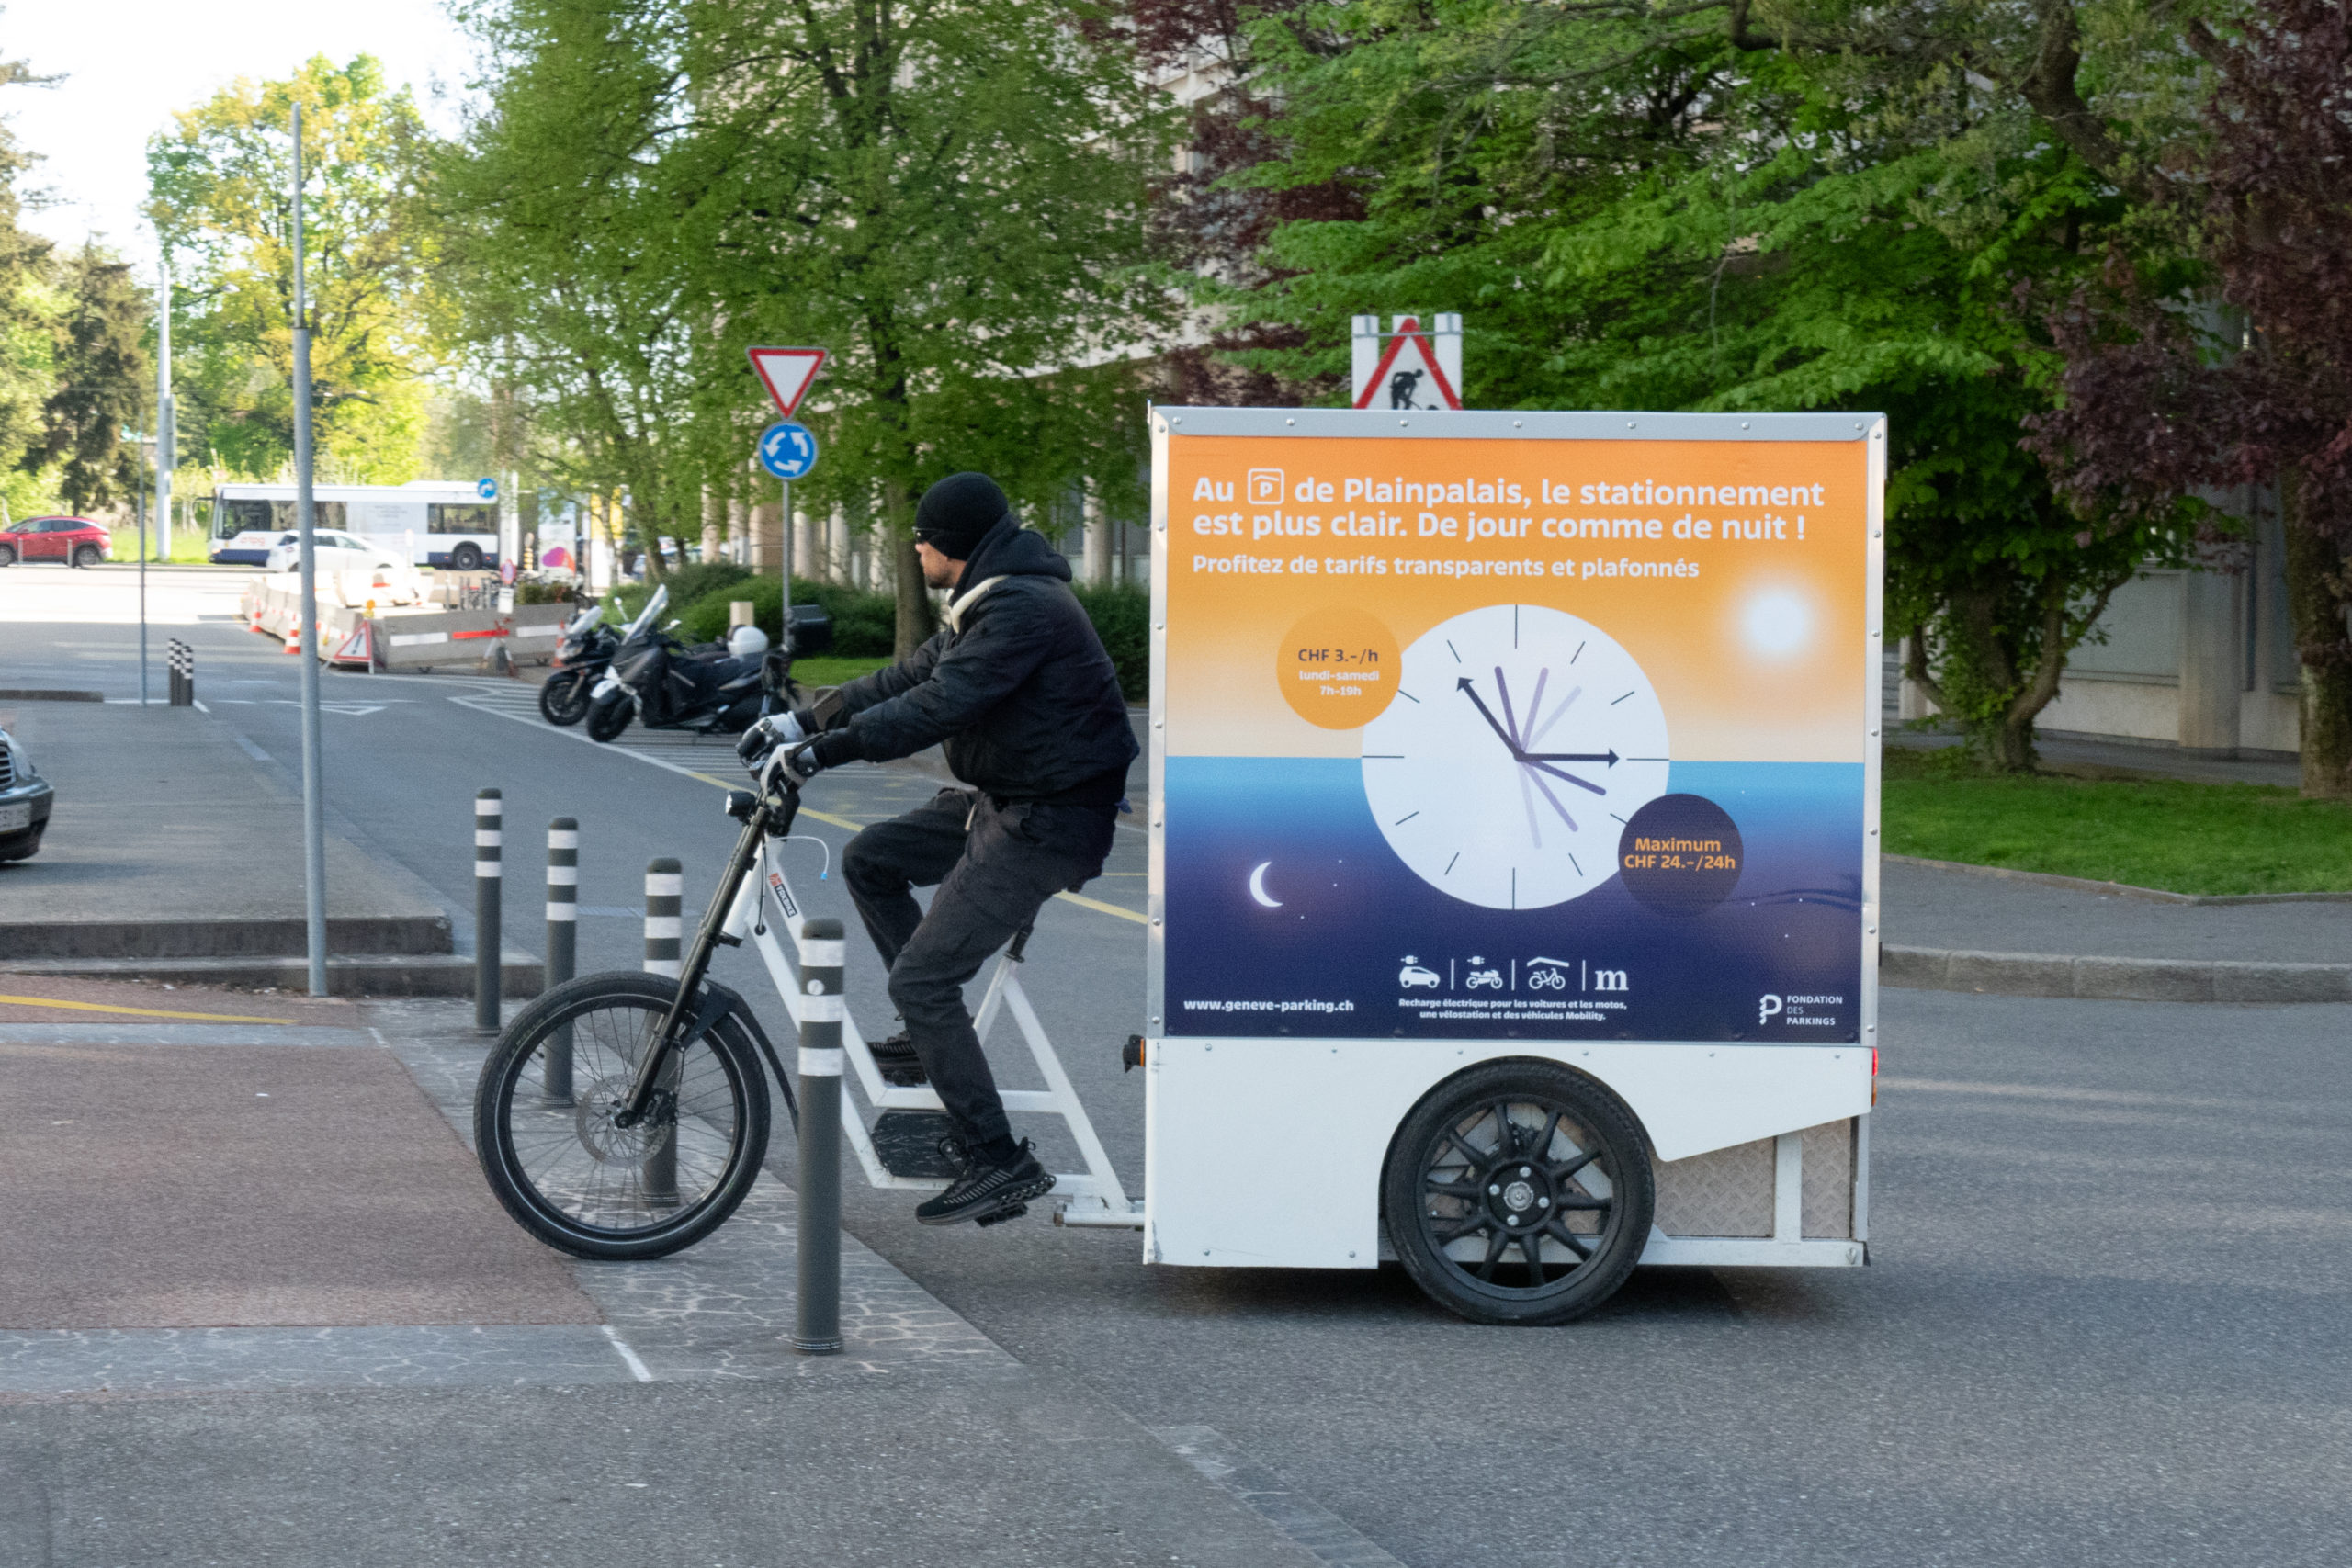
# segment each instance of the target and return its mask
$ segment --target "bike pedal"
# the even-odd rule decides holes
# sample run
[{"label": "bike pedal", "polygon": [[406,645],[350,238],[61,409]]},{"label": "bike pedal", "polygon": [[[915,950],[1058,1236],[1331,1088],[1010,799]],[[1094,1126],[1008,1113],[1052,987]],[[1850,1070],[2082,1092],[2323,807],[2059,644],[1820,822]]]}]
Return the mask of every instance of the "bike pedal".
[{"label": "bike pedal", "polygon": [[1022,1202],[1008,1208],[999,1210],[975,1222],[977,1227],[984,1228],[1001,1224],[1022,1217],[1028,1213],[1029,1203]]}]

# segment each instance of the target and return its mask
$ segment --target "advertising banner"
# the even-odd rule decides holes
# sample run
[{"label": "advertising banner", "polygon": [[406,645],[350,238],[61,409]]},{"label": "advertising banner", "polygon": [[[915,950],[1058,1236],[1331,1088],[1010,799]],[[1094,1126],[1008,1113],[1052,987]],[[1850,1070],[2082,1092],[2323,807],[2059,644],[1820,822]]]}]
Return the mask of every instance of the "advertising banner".
[{"label": "advertising banner", "polygon": [[1534,414],[1164,409],[1155,411],[1155,1013],[1169,1036],[1702,1041],[1833,1045],[1862,1038],[1867,955],[1875,952],[1878,622],[1884,425],[1876,416]]}]

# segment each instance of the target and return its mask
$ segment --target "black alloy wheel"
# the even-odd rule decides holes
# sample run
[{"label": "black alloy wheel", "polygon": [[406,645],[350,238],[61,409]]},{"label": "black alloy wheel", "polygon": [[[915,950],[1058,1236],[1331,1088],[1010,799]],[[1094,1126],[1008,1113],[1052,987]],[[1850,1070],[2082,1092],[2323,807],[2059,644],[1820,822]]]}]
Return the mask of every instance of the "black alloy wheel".
[{"label": "black alloy wheel", "polygon": [[1618,1289],[1639,1258],[1652,1226],[1654,1190],[1650,1159],[1636,1120],[1614,1093],[1585,1074],[1550,1061],[1514,1060],[1480,1065],[1438,1086],[1408,1115],[1393,1142],[1383,1180],[1383,1207],[1392,1244],[1408,1272],[1435,1300],[1466,1319],[1498,1325],[1552,1325],[1591,1312]]},{"label": "black alloy wheel", "polygon": [[96,567],[101,558],[101,552],[96,545],[85,543],[75,547],[73,553],[72,565],[77,568],[86,569]]},{"label": "black alloy wheel", "polygon": [[549,676],[540,688],[538,705],[543,716],[553,725],[567,727],[577,723],[587,715],[594,682],[588,672],[581,671],[560,671]]},{"label": "black alloy wheel", "polygon": [[471,543],[458,545],[451,554],[450,562],[452,570],[462,572],[475,572],[483,569],[484,558],[479,547]]}]

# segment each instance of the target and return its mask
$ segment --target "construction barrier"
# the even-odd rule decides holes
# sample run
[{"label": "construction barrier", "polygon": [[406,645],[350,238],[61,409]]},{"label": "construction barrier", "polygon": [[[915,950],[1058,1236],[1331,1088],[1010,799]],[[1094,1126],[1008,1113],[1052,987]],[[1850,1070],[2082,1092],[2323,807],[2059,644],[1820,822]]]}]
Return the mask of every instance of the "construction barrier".
[{"label": "construction barrier", "polygon": [[[525,605],[503,612],[492,609],[455,610],[423,604],[378,609],[372,617],[364,608],[331,604],[322,591],[319,608],[320,658],[333,664],[381,671],[472,668],[492,659],[492,649],[501,646],[512,663],[544,662],[556,650],[563,626],[578,607],[564,604]],[[298,634],[300,596],[298,586],[273,574],[250,580],[241,609],[251,629],[287,641]]]}]

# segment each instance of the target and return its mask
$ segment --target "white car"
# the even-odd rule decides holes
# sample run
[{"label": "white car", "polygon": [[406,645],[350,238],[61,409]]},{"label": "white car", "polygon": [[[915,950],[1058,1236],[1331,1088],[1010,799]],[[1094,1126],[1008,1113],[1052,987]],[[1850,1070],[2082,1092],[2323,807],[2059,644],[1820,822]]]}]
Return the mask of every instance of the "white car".
[{"label": "white car", "polygon": [[[383,569],[404,570],[407,563],[395,552],[340,531],[315,529],[315,570],[322,573]],[[299,536],[293,533],[281,534],[267,556],[266,570],[273,572],[297,570],[300,565]]]}]

